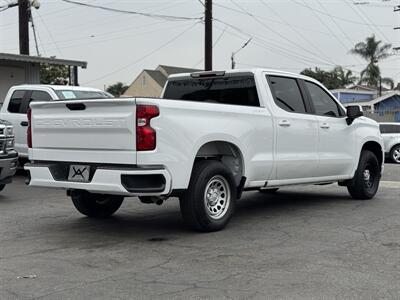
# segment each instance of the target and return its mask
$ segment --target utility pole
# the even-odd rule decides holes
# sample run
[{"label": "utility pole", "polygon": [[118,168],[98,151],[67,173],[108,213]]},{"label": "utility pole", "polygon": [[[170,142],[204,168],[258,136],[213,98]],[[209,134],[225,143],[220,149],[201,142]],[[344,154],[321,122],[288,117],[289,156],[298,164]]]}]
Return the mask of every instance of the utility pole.
[{"label": "utility pole", "polygon": [[19,0],[19,36],[20,54],[29,55],[29,15],[30,13],[29,8],[29,4],[28,0]]},{"label": "utility pole", "polygon": [[212,70],[212,17],[212,0],[205,0],[205,5],[204,3],[205,9],[205,71],[209,71]]},{"label": "utility pole", "polygon": [[[399,12],[400,10],[400,5],[396,5],[394,9],[394,12]],[[396,54],[400,49],[400,48],[398,45],[397,47],[393,47],[393,49],[395,52]],[[400,30],[400,27],[394,27],[394,30]]]}]

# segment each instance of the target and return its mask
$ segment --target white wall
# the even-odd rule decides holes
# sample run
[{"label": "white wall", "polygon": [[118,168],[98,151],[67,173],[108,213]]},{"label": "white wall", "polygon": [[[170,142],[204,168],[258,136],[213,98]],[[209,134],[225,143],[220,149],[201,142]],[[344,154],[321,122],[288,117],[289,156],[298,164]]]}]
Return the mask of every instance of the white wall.
[{"label": "white wall", "polygon": [[10,87],[14,85],[23,84],[26,82],[25,70],[24,68],[16,67],[10,67],[0,66],[0,103],[3,103],[5,97]]}]

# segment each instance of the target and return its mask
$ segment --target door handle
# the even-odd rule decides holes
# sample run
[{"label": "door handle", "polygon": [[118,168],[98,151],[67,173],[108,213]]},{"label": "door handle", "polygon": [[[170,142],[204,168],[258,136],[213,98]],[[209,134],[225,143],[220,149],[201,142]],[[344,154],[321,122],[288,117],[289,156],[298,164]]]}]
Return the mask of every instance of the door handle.
[{"label": "door handle", "polygon": [[23,121],[19,124],[22,126],[27,127],[29,125],[28,122],[29,121]]},{"label": "door handle", "polygon": [[289,127],[291,125],[289,121],[287,120],[281,120],[278,124],[279,126],[284,127]]},{"label": "door handle", "polygon": [[329,129],[330,127],[331,126],[327,123],[323,123],[320,127],[320,128],[325,129]]}]

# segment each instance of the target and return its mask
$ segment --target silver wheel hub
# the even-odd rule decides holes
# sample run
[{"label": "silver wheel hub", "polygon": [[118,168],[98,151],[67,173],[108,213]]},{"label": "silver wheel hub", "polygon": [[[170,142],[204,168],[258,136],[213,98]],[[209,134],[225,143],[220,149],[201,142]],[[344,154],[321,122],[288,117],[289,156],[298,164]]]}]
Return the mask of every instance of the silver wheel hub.
[{"label": "silver wheel hub", "polygon": [[393,153],[393,158],[396,162],[400,163],[400,148],[398,148],[394,150]]},{"label": "silver wheel hub", "polygon": [[207,214],[213,219],[221,219],[225,215],[228,210],[230,203],[230,192],[229,185],[226,179],[220,175],[216,175],[210,179],[206,186],[204,197],[204,202],[206,209]]},{"label": "silver wheel hub", "polygon": [[363,177],[364,175],[364,180],[366,181],[370,181],[371,175],[369,170],[364,170]]}]

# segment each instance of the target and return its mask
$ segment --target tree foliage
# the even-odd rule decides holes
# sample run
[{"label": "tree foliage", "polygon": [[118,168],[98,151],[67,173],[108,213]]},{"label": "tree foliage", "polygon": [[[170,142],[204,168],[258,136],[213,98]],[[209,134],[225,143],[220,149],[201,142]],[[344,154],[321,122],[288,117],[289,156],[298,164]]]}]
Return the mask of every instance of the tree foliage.
[{"label": "tree foliage", "polygon": [[381,45],[382,41],[377,41],[373,34],[371,37],[367,37],[365,41],[357,43],[353,49],[351,49],[351,53],[359,56],[368,62],[366,67],[361,73],[360,79],[359,83],[364,84],[373,87],[378,87],[380,83],[380,79],[384,83],[389,85],[392,89],[394,85],[393,79],[389,78],[381,78],[381,74],[380,69],[378,65],[379,62],[387,58],[391,55],[389,52],[392,46],[391,44],[385,44]]},{"label": "tree foliage", "polygon": [[125,93],[125,91],[130,87],[120,82],[118,82],[114,84],[107,87],[106,91],[110,93],[111,94],[116,97],[120,97],[121,95]]},{"label": "tree foliage", "polygon": [[68,84],[69,80],[69,70],[67,66],[50,65],[46,64],[41,64],[40,67],[40,82],[43,84],[64,85]]},{"label": "tree foliage", "polygon": [[326,71],[321,69],[316,66],[314,70],[310,68],[305,69],[300,74],[311,77],[319,81],[323,84],[329,89],[345,88],[347,85],[356,83],[357,78],[353,74],[351,70],[345,70],[340,66],[336,66],[332,71]]}]

